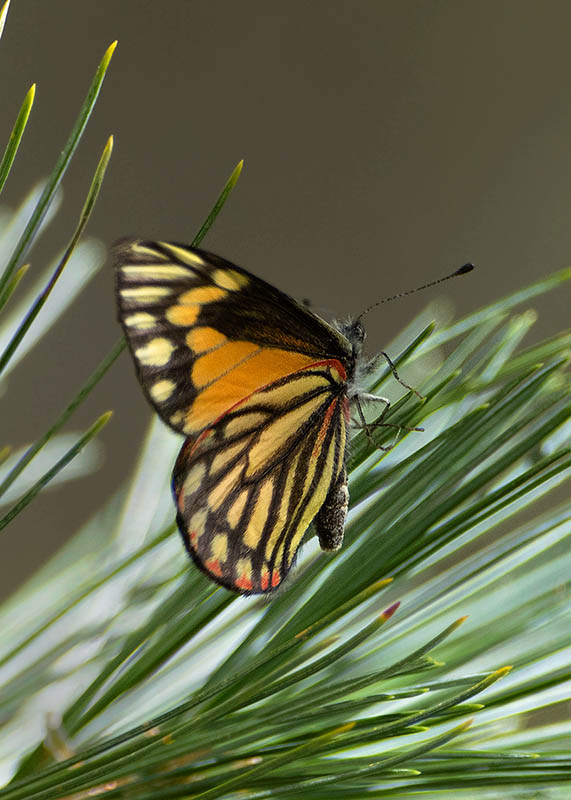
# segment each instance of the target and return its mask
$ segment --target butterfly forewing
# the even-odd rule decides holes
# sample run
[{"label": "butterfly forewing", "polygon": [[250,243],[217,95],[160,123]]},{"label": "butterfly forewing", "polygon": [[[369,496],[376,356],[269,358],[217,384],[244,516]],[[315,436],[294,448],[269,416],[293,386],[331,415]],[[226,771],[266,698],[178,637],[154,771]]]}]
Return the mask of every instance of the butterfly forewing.
[{"label": "butterfly forewing", "polygon": [[262,386],[320,360],[347,357],[347,342],[337,331],[275,288],[227,261],[209,253],[174,243],[128,240],[116,245],[115,253],[119,315],[145,392],[162,419],[175,430],[188,435],[197,435],[235,404]]},{"label": "butterfly forewing", "polygon": [[346,415],[338,361],[313,367],[279,380],[255,393],[226,414],[211,428],[181,450],[174,472],[173,489],[178,510],[178,522],[187,547],[195,562],[214,580],[235,591],[250,593],[262,593],[276,588],[290,569],[306,529],[324,502],[332,486],[336,485],[344,467],[346,432]]}]

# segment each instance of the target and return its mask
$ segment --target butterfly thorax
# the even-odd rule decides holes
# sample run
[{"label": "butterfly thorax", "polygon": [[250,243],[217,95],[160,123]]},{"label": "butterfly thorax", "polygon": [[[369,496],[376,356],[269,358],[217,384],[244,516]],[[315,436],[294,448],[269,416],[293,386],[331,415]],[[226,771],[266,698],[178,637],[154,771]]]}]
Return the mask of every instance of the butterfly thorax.
[{"label": "butterfly thorax", "polygon": [[334,326],[345,339],[350,347],[350,354],[345,363],[347,375],[347,394],[350,400],[359,395],[365,377],[370,373],[375,361],[367,359],[364,354],[364,343],[366,336],[366,331],[359,319],[350,318],[340,321],[334,321]]}]

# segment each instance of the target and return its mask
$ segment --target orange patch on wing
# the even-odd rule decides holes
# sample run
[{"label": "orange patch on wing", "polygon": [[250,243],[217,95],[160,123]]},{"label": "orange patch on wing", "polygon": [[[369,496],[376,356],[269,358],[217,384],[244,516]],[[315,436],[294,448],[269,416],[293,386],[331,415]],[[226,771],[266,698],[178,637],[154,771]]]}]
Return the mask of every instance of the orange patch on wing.
[{"label": "orange patch on wing", "polygon": [[190,531],[189,536],[190,540],[193,545],[196,545],[198,540],[198,534],[195,530],[191,530],[193,531]]},{"label": "orange patch on wing", "polygon": [[208,570],[213,574],[219,577],[222,575],[222,571],[220,563],[217,559],[209,559],[211,560],[205,561],[205,565]]},{"label": "orange patch on wing", "polygon": [[[193,404],[186,421],[185,433],[202,430],[212,424],[238,403],[245,399],[257,390],[281,378],[310,366],[316,361],[311,357],[298,353],[268,348],[261,351],[233,369],[221,378],[200,392]],[[208,356],[210,358],[226,349],[226,345]]]},{"label": "orange patch on wing", "polygon": [[189,327],[193,325],[197,318],[200,312],[200,306],[177,305],[173,305],[166,310],[165,315],[168,322],[178,326]]},{"label": "orange patch on wing", "polygon": [[259,350],[259,346],[247,341],[238,341],[227,343],[213,352],[199,357],[195,362],[192,369],[192,380],[196,387],[200,388],[224,375],[234,368],[236,364]]},{"label": "orange patch on wing", "polygon": [[265,567],[262,571],[260,585],[262,590],[267,590],[269,585],[269,573],[268,571]]},{"label": "orange patch on wing", "polygon": [[272,575],[271,581],[272,587],[276,587],[281,581],[281,575],[279,571],[277,570],[273,570]]},{"label": "orange patch on wing", "polygon": [[213,286],[200,286],[196,288],[188,290],[179,296],[178,301],[180,305],[200,305],[220,300],[227,295],[227,291],[221,288]]},{"label": "orange patch on wing", "polygon": [[337,405],[337,399],[334,399],[330,404],[325,414],[321,428],[317,436],[315,444],[312,453],[312,457],[316,458],[322,450],[324,440],[329,427],[332,415]]},{"label": "orange patch on wing", "polygon": [[186,343],[190,349],[198,353],[202,353],[219,346],[223,344],[227,341],[226,336],[214,328],[205,326],[200,326],[189,331],[186,338]]}]

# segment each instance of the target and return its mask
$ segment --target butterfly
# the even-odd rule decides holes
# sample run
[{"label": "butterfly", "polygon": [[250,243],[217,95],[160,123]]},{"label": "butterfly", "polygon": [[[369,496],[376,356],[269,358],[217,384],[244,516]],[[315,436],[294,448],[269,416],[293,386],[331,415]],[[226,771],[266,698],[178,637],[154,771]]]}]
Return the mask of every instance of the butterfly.
[{"label": "butterfly", "polygon": [[304,535],[312,522],[322,550],[335,551],[341,547],[349,500],[346,465],[348,431],[355,404],[365,428],[357,386],[375,362],[363,359],[364,329],[359,319],[330,325],[307,307],[251,273],[210,252],[177,243],[125,239],[115,245],[116,289],[119,315],[143,390],[162,420],[186,438],[173,470],[172,488],[177,510],[177,522],[185,545],[194,562],[213,580],[234,592],[259,595],[275,590],[289,573]]}]

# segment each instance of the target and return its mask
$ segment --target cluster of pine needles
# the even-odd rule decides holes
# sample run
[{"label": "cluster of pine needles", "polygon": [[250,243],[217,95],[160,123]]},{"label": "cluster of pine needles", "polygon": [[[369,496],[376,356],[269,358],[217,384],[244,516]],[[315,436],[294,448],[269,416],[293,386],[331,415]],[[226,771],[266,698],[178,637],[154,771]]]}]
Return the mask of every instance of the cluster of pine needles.
[{"label": "cluster of pine needles", "polygon": [[[425,429],[426,433],[405,432],[392,450],[377,449],[362,431],[353,438],[349,463],[351,507],[343,550],[329,558],[309,539],[287,586],[271,599],[237,597],[214,585],[188,564],[174,526],[168,479],[179,441],[153,420],[133,475],[38,573],[0,607],[0,800],[223,798],[330,798],[441,797],[445,791],[456,797],[566,797],[570,777],[569,668],[569,597],[571,509],[559,489],[571,472],[571,415],[567,362],[571,337],[567,331],[527,347],[522,341],[536,318],[529,306],[535,296],[559,289],[571,276],[568,268],[455,322],[435,326],[428,310],[387,347],[398,366],[426,399],[407,393],[391,405],[390,423]],[[28,271],[24,259],[57,203],[59,185],[90,116],[113,52],[111,45],[98,68],[77,121],[48,181],[17,210],[0,214],[0,373],[3,380],[41,339],[106,258],[100,244],[81,239],[111,155],[112,138],[105,147],[74,232],[61,257],[45,276]],[[18,451],[0,447],[0,531],[58,481],[62,495],[96,468],[95,438],[110,416],[105,412],[86,430],[73,435],[63,430],[124,349],[122,340],[101,361],[49,429]],[[0,192],[12,167],[34,100],[32,86],[19,113],[0,167]],[[201,242],[240,175],[239,163],[192,243]],[[389,368],[376,373],[369,390],[389,394],[395,388]],[[390,445],[394,429],[377,428],[375,445]],[[0,13],[0,34],[6,17],[7,3]]]}]

